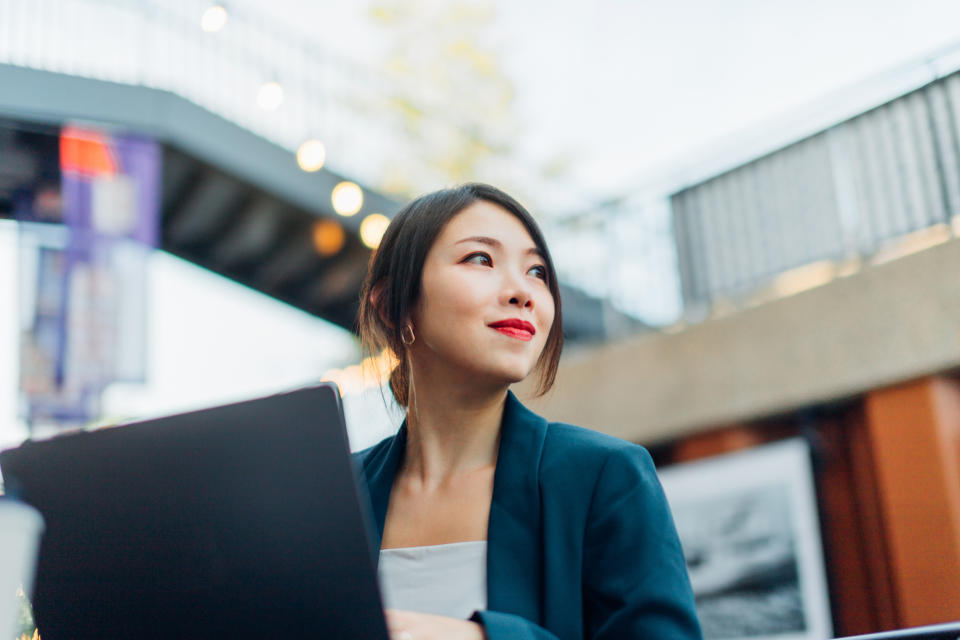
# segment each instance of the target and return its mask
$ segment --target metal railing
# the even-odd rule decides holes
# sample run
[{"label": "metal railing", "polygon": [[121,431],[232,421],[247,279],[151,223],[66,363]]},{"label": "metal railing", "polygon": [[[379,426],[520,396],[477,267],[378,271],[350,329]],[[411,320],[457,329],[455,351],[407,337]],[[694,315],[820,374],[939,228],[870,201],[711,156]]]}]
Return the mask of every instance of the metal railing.
[{"label": "metal railing", "polygon": [[777,151],[671,194],[685,307],[702,308],[721,298],[742,300],[779,273],[818,261],[848,261],[868,258],[897,238],[942,224],[946,230],[960,210],[960,72],[955,72]]}]

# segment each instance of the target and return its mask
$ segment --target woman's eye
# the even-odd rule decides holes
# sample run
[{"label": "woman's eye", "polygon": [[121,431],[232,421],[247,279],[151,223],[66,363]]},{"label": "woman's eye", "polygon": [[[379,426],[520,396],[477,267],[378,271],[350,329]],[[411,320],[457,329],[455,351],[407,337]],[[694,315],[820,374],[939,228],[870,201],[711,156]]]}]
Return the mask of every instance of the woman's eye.
[{"label": "woman's eye", "polygon": [[475,253],[468,256],[463,262],[467,262],[487,266],[492,266],[492,260],[488,254],[482,253]]},{"label": "woman's eye", "polygon": [[528,272],[538,278],[545,281],[547,280],[547,273],[545,267],[541,265],[538,265],[531,268]]}]

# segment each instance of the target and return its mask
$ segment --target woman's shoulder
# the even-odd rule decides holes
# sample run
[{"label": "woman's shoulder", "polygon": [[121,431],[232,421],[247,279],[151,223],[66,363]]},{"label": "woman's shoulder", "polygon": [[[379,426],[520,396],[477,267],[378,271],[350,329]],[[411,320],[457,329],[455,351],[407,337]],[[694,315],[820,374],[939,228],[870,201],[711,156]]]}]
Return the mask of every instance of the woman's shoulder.
[{"label": "woman's shoulder", "polygon": [[[580,513],[586,522],[604,515],[616,505],[631,504],[645,517],[660,512],[659,506],[662,501],[662,491],[651,456],[643,446],[598,431],[563,423],[548,423],[538,474],[543,500],[553,504],[562,504],[566,514]],[[581,522],[574,516],[572,522]]]},{"label": "woman's shoulder", "polygon": [[617,437],[584,427],[558,422],[552,422],[547,425],[544,453],[545,458],[554,458],[562,462],[568,470],[572,466],[581,468],[590,467],[599,470],[610,465],[632,467],[645,473],[654,473],[654,466],[648,451],[641,445],[627,441]]},{"label": "woman's shoulder", "polygon": [[585,454],[591,453],[605,457],[619,453],[635,454],[646,450],[643,446],[599,431],[571,424],[560,422],[549,422],[547,426],[547,440],[554,446],[564,448],[574,448]]}]

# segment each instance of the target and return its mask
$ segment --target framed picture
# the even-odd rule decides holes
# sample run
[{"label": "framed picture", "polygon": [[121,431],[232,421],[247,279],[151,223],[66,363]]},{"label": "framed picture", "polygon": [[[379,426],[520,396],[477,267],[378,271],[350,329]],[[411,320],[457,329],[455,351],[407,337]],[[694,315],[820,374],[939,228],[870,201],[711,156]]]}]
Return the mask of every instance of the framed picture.
[{"label": "framed picture", "polygon": [[707,640],[753,639],[786,640],[821,640],[832,637],[829,606],[809,448],[803,439],[792,439],[712,458],[663,468],[658,472],[671,507],[683,547],[704,634]]}]

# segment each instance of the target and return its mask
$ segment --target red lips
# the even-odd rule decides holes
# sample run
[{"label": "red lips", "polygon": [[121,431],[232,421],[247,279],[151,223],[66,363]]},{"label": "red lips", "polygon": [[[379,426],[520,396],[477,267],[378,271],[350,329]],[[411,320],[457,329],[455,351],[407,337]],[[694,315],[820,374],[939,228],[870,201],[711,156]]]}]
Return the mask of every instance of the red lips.
[{"label": "red lips", "polygon": [[529,322],[516,318],[511,318],[489,324],[488,326],[499,331],[503,334],[511,337],[526,341],[531,340],[536,331],[535,327]]}]

